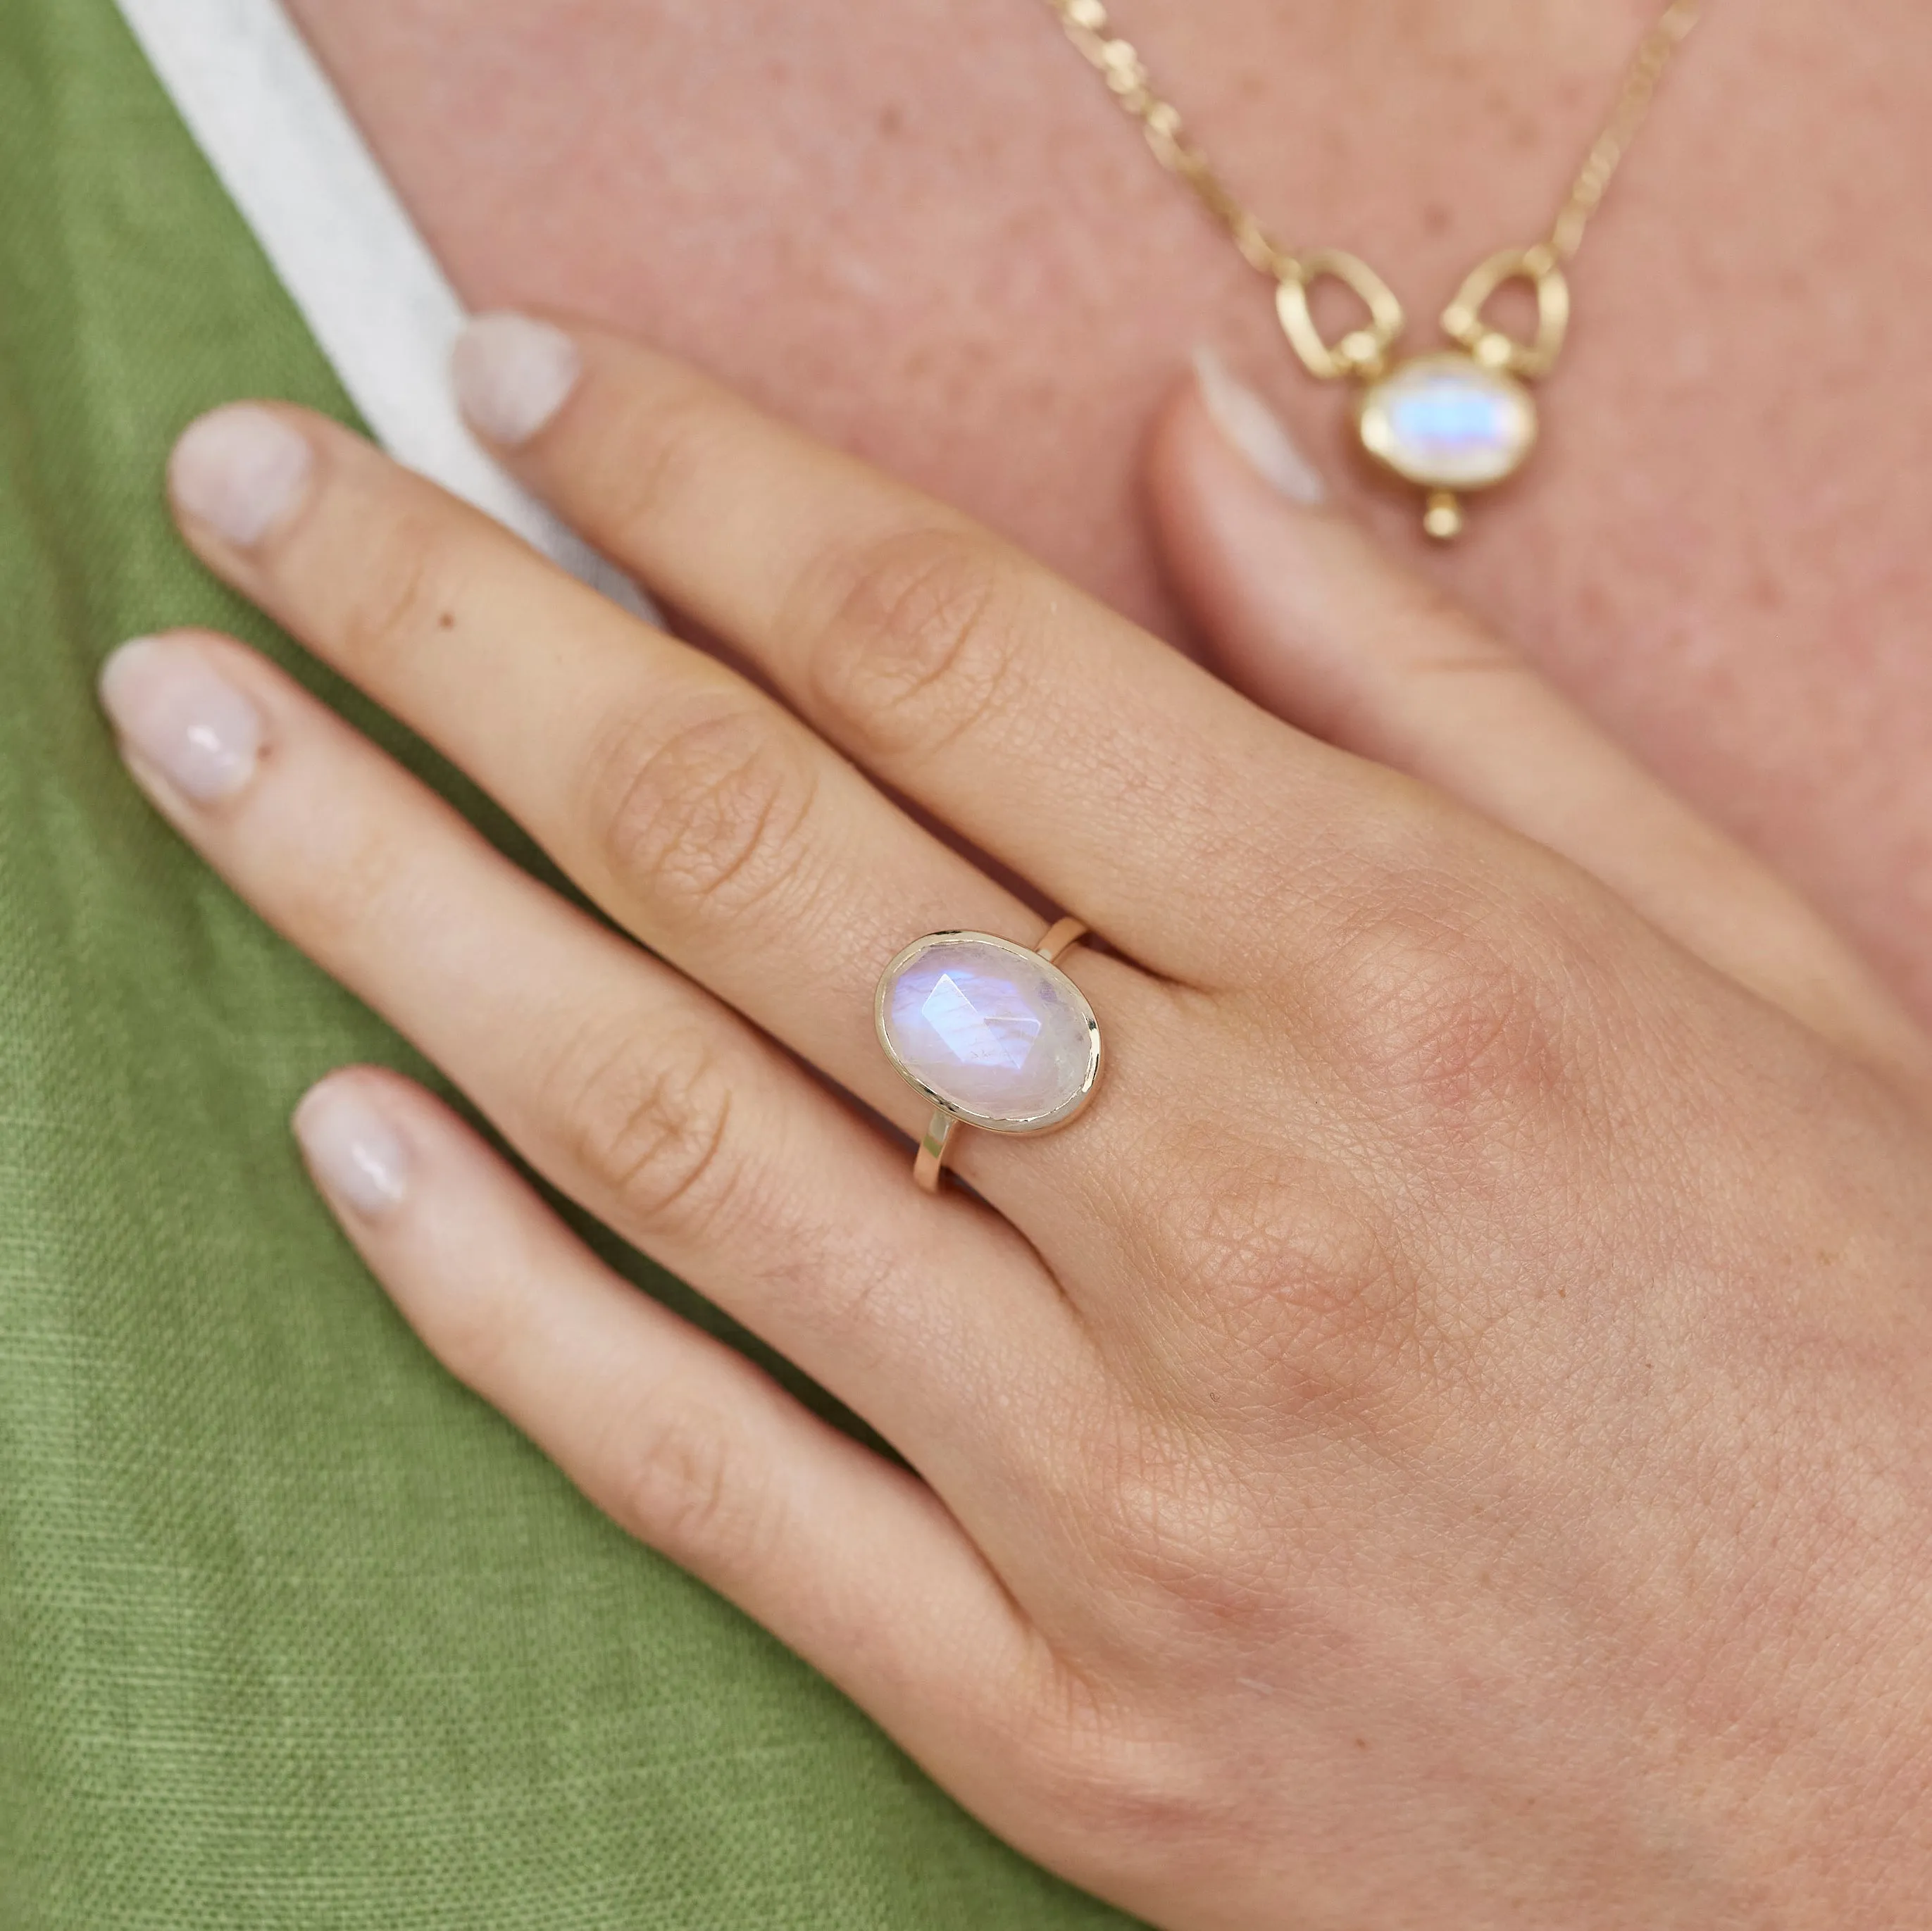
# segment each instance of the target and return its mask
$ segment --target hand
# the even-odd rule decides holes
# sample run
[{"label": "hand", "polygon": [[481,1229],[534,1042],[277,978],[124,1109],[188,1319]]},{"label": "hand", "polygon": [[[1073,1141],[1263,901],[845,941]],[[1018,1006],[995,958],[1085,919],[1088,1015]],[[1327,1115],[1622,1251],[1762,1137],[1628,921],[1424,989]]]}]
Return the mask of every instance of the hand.
[{"label": "hand", "polygon": [[[459,355],[470,412],[522,476],[777,693],[616,610],[334,425],[279,406],[219,412],[184,438],[172,474],[182,528],[209,565],[474,775],[631,940],[538,884],[285,676],[232,640],[188,634],[132,646],[103,684],[136,777],[239,892],[442,1066],[533,1168],[762,1335],[876,1426],[909,1466],[871,1453],[602,1268],[486,1143],[422,1090],[373,1068],[332,1075],[298,1114],[310,1167],[362,1253],[433,1350],[537,1439],[620,1522],[742,1605],[847,1690],[994,1831],[1071,1879],[1165,1927],[1890,1927],[1923,1923],[1932,1870],[1932,1083],[1926,1044],[1808,913],[1334,514],[1271,492],[1190,392],[1162,425],[1156,489],[1176,557],[1232,676],[1331,743],[1295,730],[950,511],[766,420],[677,364],[596,332],[492,320]],[[1051,1138],[958,1135],[958,1188],[927,1198],[875,1115],[916,1132],[927,1113],[872,1037],[873,982],[911,937],[960,926],[1034,942],[1046,921],[1009,874],[1105,935],[1066,962],[1101,1018],[1111,1065],[1095,1104]],[[1215,379],[1220,421],[1306,496],[1250,402]]]}]

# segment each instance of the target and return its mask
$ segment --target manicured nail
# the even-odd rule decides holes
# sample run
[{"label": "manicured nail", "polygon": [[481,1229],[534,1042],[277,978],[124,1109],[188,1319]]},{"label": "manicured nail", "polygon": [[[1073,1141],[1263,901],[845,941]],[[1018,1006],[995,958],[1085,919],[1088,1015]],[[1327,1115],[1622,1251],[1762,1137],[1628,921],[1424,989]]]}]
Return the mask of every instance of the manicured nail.
[{"label": "manicured nail", "polygon": [[208,525],[230,544],[244,550],[253,546],[298,503],[307,490],[314,460],[308,440],[284,419],[258,406],[240,403],[220,409],[193,423],[177,442],[170,464],[169,481],[172,499],[180,511]]},{"label": "manicured nail", "polygon": [[256,769],[266,733],[263,721],[256,706],[188,644],[140,638],[122,646],[106,661],[98,679],[101,703],[122,742],[144,762],[157,769],[173,788],[194,802],[208,805],[232,796],[245,786]]},{"label": "manicured nail", "polygon": [[518,314],[505,313],[483,316],[470,321],[454,348],[452,367],[459,404],[466,417],[487,439],[502,447],[514,448],[530,441],[556,416],[578,383],[582,369],[581,354],[569,335],[549,324]]},{"label": "manicured nail", "polygon": [[364,1218],[380,1219],[398,1210],[406,1198],[410,1160],[405,1143],[360,1081],[331,1076],[310,1090],[296,1110],[291,1124],[316,1183],[331,1198]]},{"label": "manicured nail", "polygon": [[1322,478],[1297,447],[1280,418],[1259,394],[1236,379],[1214,349],[1204,346],[1196,351],[1193,360],[1200,394],[1210,415],[1229,442],[1258,474],[1287,500],[1304,507],[1319,506],[1328,496]]}]

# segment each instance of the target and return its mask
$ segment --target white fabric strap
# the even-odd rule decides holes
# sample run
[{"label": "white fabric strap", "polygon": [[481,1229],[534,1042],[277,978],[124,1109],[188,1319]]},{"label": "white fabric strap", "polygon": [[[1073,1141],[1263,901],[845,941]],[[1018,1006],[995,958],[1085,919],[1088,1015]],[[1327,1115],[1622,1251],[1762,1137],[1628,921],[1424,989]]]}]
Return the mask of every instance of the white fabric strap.
[{"label": "white fabric strap", "polygon": [[465,429],[452,400],[448,357],[464,319],[462,306],[311,52],[276,0],[118,0],[122,13],[200,148],[254,234],[361,415],[394,457],[494,516],[582,579],[631,607],[653,614],[630,580],[580,540],[493,462]]}]

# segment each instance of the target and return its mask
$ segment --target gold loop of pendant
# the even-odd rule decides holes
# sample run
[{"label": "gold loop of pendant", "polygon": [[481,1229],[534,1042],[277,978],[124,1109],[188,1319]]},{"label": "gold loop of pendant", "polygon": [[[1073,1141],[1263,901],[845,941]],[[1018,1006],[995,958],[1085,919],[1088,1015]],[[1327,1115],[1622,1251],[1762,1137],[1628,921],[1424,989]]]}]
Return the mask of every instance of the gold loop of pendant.
[{"label": "gold loop of pendant", "polygon": [[[1399,298],[1376,271],[1360,259],[1340,249],[1312,250],[1294,257],[1276,291],[1277,312],[1285,333],[1304,366],[1317,378],[1326,380],[1348,376],[1372,379],[1386,367],[1388,352],[1403,332],[1406,320]],[[1310,304],[1310,289],[1324,275],[1340,281],[1360,300],[1368,313],[1366,325],[1348,331],[1333,344],[1324,340],[1314,321]]]},{"label": "gold loop of pendant", "polygon": [[[1550,373],[1563,346],[1570,316],[1570,298],[1567,280],[1556,253],[1547,243],[1502,250],[1472,270],[1440,319],[1445,334],[1466,348],[1479,364],[1528,379],[1538,379]],[[1526,343],[1484,321],[1483,310],[1499,287],[1513,279],[1528,281],[1535,293],[1538,324],[1534,339]]]}]

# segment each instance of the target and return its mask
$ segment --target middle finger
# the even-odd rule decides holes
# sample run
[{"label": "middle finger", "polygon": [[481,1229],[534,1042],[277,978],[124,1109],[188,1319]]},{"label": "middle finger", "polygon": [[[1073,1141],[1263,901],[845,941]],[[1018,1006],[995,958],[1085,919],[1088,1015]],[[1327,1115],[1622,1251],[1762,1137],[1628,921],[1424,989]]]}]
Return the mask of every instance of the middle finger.
[{"label": "middle finger", "polygon": [[[518,818],[584,889],[637,935],[903,1127],[917,1131],[929,1110],[884,1060],[872,1028],[872,994],[880,967],[910,939],[930,930],[968,927],[1031,943],[1042,917],[891,804],[848,763],[749,682],[591,592],[494,524],[326,420],[292,408],[243,405],[203,419],[182,439],[170,475],[183,532],[206,562],[475,777]],[[962,1168],[1019,1218],[1034,1204],[1060,1216],[1071,1176],[1094,1170],[1092,1114],[1041,1145],[1019,1149],[1000,1135],[968,1135]],[[1160,991],[1123,962],[1084,951],[1069,963],[1105,1016],[1118,1022]]]}]

